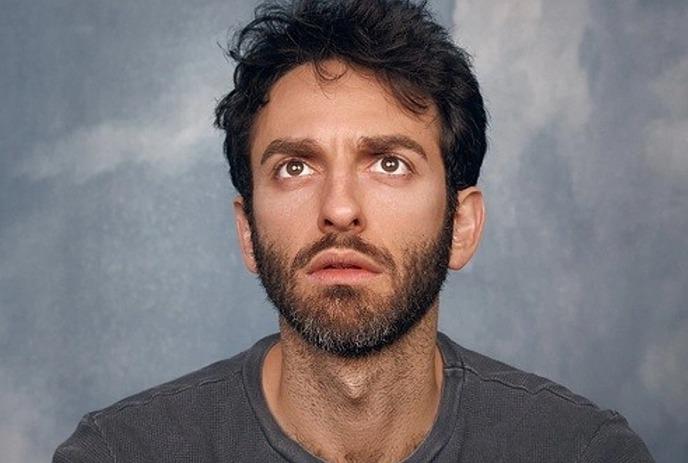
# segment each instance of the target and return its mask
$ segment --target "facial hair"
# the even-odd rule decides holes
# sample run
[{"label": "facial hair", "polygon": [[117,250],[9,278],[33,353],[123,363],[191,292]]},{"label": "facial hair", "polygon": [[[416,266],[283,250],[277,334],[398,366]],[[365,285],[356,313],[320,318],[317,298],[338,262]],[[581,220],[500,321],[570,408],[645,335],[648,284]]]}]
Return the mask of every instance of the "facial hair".
[{"label": "facial hair", "polygon": [[[401,265],[397,265],[389,250],[374,245],[353,234],[327,234],[314,243],[300,250],[290,263],[286,254],[273,243],[268,242],[255,233],[256,228],[253,224],[252,240],[259,278],[269,298],[285,321],[308,343],[324,351],[341,357],[356,358],[367,356],[392,344],[403,336],[420,321],[436,301],[447,274],[453,230],[453,214],[447,213],[442,227],[435,239],[408,245],[402,254]],[[320,252],[331,248],[350,249],[365,255],[382,267],[390,277],[391,285],[388,294],[375,294],[371,289],[356,285],[336,284],[305,290],[299,287],[296,275]]]}]

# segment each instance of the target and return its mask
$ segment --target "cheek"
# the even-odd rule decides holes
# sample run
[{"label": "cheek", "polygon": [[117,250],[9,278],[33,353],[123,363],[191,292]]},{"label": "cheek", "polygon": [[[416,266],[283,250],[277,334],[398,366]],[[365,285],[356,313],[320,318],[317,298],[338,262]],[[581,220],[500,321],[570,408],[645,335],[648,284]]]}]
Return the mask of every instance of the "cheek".
[{"label": "cheek", "polygon": [[381,237],[393,247],[435,239],[443,224],[446,204],[446,195],[443,183],[439,185],[429,182],[425,184],[421,184],[414,188],[383,192],[372,192],[368,195],[369,203],[367,208],[368,228],[371,233]]},{"label": "cheek", "polygon": [[317,211],[314,199],[314,192],[306,189],[286,193],[277,191],[264,191],[259,194],[254,193],[253,200],[253,207],[255,222],[263,238],[278,245],[284,249],[289,249],[293,246],[298,246],[308,229],[309,233],[316,223]]}]

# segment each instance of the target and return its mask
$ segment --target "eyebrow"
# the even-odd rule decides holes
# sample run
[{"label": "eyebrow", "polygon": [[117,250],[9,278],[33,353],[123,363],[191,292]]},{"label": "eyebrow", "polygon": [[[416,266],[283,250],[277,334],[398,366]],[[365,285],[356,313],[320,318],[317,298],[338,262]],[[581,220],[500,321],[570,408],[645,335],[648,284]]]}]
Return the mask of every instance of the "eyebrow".
[{"label": "eyebrow", "polygon": [[359,149],[374,153],[385,153],[398,148],[404,148],[413,151],[427,161],[427,155],[424,149],[419,143],[407,136],[399,134],[393,134],[391,135],[386,135],[367,137],[361,137],[359,141]]},{"label": "eyebrow", "polygon": [[261,155],[260,164],[264,164],[271,156],[278,154],[283,154],[302,157],[312,157],[314,154],[323,152],[322,150],[316,141],[310,138],[298,139],[288,139],[281,138],[271,141]]},{"label": "eyebrow", "polygon": [[[420,144],[407,136],[399,134],[393,134],[389,135],[365,136],[358,139],[358,150],[373,153],[385,153],[400,148],[404,148],[413,151],[423,158],[427,160],[427,154]],[[312,157],[317,154],[322,154],[323,151],[319,144],[312,138],[295,139],[283,138],[279,138],[270,142],[262,154],[260,160],[261,165],[265,163],[269,158],[277,154],[282,154],[301,157]]]}]

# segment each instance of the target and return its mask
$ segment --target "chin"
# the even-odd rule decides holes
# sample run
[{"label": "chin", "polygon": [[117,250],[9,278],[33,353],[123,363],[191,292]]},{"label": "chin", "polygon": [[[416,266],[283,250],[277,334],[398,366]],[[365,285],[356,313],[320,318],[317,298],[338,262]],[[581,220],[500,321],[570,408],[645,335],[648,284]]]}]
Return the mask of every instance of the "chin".
[{"label": "chin", "polygon": [[333,285],[313,296],[290,307],[286,307],[279,311],[287,323],[309,344],[325,352],[342,357],[351,358],[360,358],[374,354],[391,345],[403,336],[427,313],[427,309],[420,310],[416,307],[411,308],[397,305],[382,297],[370,297],[368,291],[346,285]]}]

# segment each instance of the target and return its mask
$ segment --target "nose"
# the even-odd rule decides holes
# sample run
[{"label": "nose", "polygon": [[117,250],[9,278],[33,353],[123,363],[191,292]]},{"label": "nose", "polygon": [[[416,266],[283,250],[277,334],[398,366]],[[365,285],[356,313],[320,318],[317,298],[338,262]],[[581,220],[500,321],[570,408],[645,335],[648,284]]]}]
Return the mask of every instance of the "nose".
[{"label": "nose", "polygon": [[322,233],[344,232],[358,233],[364,229],[365,223],[359,190],[356,176],[345,172],[330,176],[326,179],[322,189],[318,225]]}]

